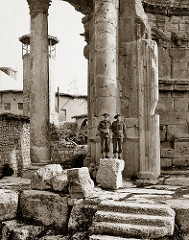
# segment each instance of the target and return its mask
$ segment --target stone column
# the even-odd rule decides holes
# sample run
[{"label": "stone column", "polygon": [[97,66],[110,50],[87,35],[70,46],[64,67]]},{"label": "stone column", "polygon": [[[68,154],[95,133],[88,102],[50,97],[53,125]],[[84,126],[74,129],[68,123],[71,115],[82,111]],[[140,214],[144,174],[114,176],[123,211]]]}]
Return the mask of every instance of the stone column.
[{"label": "stone column", "polygon": [[101,115],[106,112],[110,114],[110,119],[114,116],[118,110],[117,107],[117,34],[118,14],[118,10],[119,0],[95,0],[93,14],[90,23],[90,36],[89,59],[89,107],[90,105],[89,114],[89,145],[91,148],[91,155],[92,161],[99,163],[100,155],[100,140],[97,129],[100,118]]},{"label": "stone column", "polygon": [[31,58],[31,91],[30,122],[30,139],[31,143],[30,148],[31,161],[34,163],[39,163],[43,164],[51,162],[50,161],[49,132],[49,66],[48,43],[48,8],[50,4],[51,0],[27,0],[30,8],[31,22],[31,29],[30,42],[31,46],[30,50]]},{"label": "stone column", "polygon": [[132,177],[136,176],[145,181],[156,180],[160,173],[160,150],[159,127],[159,116],[155,115],[155,111],[158,99],[158,67],[157,44],[150,39],[151,34],[147,16],[144,11],[141,0],[120,0],[119,43],[120,50],[119,55],[119,83],[121,87],[120,97],[121,105],[121,112],[123,116],[126,116],[127,135],[128,135],[123,147],[123,158],[125,162],[124,177]]}]

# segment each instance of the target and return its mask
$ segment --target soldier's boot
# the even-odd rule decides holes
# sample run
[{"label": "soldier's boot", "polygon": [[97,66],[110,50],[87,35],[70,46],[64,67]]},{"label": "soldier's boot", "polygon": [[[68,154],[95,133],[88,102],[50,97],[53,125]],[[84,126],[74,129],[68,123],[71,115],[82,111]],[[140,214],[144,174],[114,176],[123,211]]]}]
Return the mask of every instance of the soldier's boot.
[{"label": "soldier's boot", "polygon": [[102,154],[103,158],[104,159],[106,155],[105,155],[104,151]]},{"label": "soldier's boot", "polygon": [[121,159],[121,154],[118,154],[118,159]]},{"label": "soldier's boot", "polygon": [[117,156],[115,152],[114,157],[115,159]]}]

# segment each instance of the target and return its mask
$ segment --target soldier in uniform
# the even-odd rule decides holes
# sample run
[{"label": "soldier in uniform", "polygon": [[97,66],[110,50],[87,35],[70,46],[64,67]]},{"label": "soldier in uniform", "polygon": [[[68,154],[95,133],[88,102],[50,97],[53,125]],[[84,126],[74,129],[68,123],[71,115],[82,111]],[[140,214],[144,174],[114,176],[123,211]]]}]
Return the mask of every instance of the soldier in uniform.
[{"label": "soldier in uniform", "polygon": [[113,146],[113,150],[114,158],[116,158],[116,154],[118,153],[118,158],[121,159],[122,147],[123,143],[123,139],[126,135],[126,127],[124,123],[121,119],[121,115],[119,114],[118,114],[113,117],[116,119],[112,124],[112,125],[111,129],[113,134],[112,138]]},{"label": "soldier in uniform", "polygon": [[111,122],[109,120],[109,115],[108,113],[104,113],[103,116],[103,120],[101,121],[100,122],[98,126],[98,130],[100,131],[101,143],[101,151],[104,159],[106,156],[108,159],[108,154],[110,150],[110,138]]}]

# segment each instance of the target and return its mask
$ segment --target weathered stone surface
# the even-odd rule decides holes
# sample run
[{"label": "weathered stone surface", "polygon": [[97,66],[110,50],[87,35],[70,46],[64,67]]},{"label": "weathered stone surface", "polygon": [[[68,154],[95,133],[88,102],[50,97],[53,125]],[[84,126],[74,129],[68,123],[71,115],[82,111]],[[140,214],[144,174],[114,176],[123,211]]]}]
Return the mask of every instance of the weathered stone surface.
[{"label": "weathered stone surface", "polygon": [[29,219],[31,219],[35,221],[40,222],[44,225],[47,226],[53,225],[54,228],[62,228],[62,231],[66,232],[67,228],[68,216],[68,200],[66,197],[62,197],[57,194],[52,193],[43,191],[33,190],[22,191],[20,198],[20,206],[22,217]]},{"label": "weathered stone surface", "polygon": [[122,187],[122,172],[124,169],[124,162],[123,160],[115,159],[100,159],[100,163],[98,172],[97,173],[97,179],[96,177],[97,183],[98,183],[104,188],[117,189],[121,187]]},{"label": "weathered stone surface", "polygon": [[60,164],[49,164],[44,167],[37,170],[34,174],[31,180],[31,185],[32,189],[37,189],[41,190],[50,189],[52,188],[52,184],[51,182],[52,178],[62,173],[63,171],[63,170]]},{"label": "weathered stone surface", "polygon": [[11,190],[0,189],[0,221],[6,220],[10,220],[16,217],[18,204],[18,194],[15,192]]},{"label": "weathered stone surface", "polygon": [[61,175],[58,175],[53,178],[52,179],[52,188],[54,191],[58,191],[68,193],[68,184],[67,171],[63,171]]},{"label": "weathered stone surface", "polygon": [[70,169],[67,171],[67,175],[69,183],[69,191],[71,198],[84,198],[88,197],[93,193],[94,183],[91,179],[89,173],[87,166],[82,168],[78,168]]},{"label": "weathered stone surface", "polygon": [[61,235],[55,235],[49,236],[51,235],[47,235],[43,237],[38,240],[69,240],[69,238]]},{"label": "weathered stone surface", "polygon": [[69,220],[68,227],[69,232],[73,233],[78,232],[83,232],[87,231],[89,227],[90,227],[92,223],[92,219],[96,211],[93,207],[89,205],[79,204],[80,205],[75,205],[73,206]]},{"label": "weathered stone surface", "polygon": [[179,186],[185,186],[189,185],[189,178],[185,176],[180,176],[176,177],[172,177],[166,178],[164,184],[168,185]]},{"label": "weathered stone surface", "polygon": [[87,232],[79,232],[75,233],[72,237],[72,240],[88,240],[88,239],[87,235],[88,236]]},{"label": "weathered stone surface", "polygon": [[22,240],[35,239],[38,235],[44,231],[44,227],[42,226],[27,225],[22,223],[19,223],[14,220],[10,221],[7,221],[2,223],[2,240],[12,239],[13,240]]},{"label": "weathered stone surface", "polygon": [[171,208],[175,210],[176,214],[175,220],[179,227],[182,231],[188,231],[189,227],[189,200],[182,200],[172,199],[174,200],[169,200],[165,202],[171,207]]}]

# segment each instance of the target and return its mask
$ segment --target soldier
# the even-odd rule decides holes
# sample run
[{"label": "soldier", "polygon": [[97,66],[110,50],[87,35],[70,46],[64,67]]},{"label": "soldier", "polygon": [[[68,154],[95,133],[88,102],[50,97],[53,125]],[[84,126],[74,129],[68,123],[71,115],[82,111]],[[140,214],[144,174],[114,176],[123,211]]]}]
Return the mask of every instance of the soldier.
[{"label": "soldier", "polygon": [[105,113],[102,115],[104,119],[101,121],[100,122],[98,126],[98,130],[100,131],[101,143],[101,150],[103,157],[104,158],[108,158],[108,154],[110,150],[110,136],[111,124],[109,120],[109,114],[107,113]]},{"label": "soldier", "polygon": [[113,146],[113,150],[114,158],[116,158],[116,154],[118,153],[118,158],[121,159],[121,157],[123,141],[124,136],[126,136],[126,127],[124,123],[121,119],[121,115],[119,114],[118,114],[113,117],[116,119],[112,124],[112,127],[111,127],[113,135],[112,138]]}]

